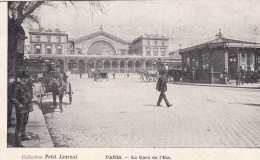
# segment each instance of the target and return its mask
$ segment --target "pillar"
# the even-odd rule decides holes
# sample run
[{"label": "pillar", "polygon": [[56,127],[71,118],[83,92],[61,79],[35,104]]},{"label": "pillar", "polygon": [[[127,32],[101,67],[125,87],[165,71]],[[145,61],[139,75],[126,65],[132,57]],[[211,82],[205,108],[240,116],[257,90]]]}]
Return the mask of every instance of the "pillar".
[{"label": "pillar", "polygon": [[94,68],[92,69],[96,70],[96,62],[98,61],[94,60],[93,59],[94,67],[93,65]]},{"label": "pillar", "polygon": [[224,68],[226,68],[228,72],[228,51],[225,51],[225,64]]},{"label": "pillar", "polygon": [[110,67],[111,73],[113,71],[112,64],[112,60],[110,60]]},{"label": "pillar", "polygon": [[64,61],[64,71],[67,72],[68,70],[68,63],[67,65],[68,61],[68,58],[65,58]]},{"label": "pillar", "polygon": [[126,67],[126,73],[128,73],[128,61],[125,61]]},{"label": "pillar", "polygon": [[135,60],[133,64],[134,70],[134,74],[135,72],[135,65],[136,61]]},{"label": "pillar", "polygon": [[144,71],[145,69],[146,71],[146,60],[143,60],[142,63]]},{"label": "pillar", "polygon": [[104,60],[102,60],[102,70],[104,70]]}]

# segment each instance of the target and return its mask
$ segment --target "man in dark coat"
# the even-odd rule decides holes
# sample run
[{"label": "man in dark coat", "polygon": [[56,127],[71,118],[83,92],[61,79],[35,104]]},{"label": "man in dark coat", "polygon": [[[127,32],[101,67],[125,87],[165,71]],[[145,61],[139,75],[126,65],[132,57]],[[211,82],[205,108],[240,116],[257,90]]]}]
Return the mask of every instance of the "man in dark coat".
[{"label": "man in dark coat", "polygon": [[237,68],[236,73],[235,77],[236,75],[236,85],[240,85],[241,77],[241,73],[239,68]]},{"label": "man in dark coat", "polygon": [[157,103],[157,106],[161,106],[160,104],[162,100],[163,98],[165,102],[168,108],[169,107],[173,105],[171,103],[170,105],[166,97],[165,93],[167,90],[167,81],[166,72],[164,71],[162,71],[162,75],[160,76],[156,85],[156,89],[160,92],[161,92]]},{"label": "man in dark coat", "polygon": [[15,136],[15,146],[18,147],[23,147],[23,144],[22,146],[21,141],[29,140],[31,139],[27,137],[25,133],[27,122],[28,124],[29,117],[29,113],[33,110],[32,103],[32,98],[33,96],[31,90],[32,85],[29,79],[31,77],[24,71],[22,71],[20,75],[18,77],[20,78],[17,82],[14,89],[12,97],[12,101],[16,109],[16,117],[17,123],[16,121]]}]

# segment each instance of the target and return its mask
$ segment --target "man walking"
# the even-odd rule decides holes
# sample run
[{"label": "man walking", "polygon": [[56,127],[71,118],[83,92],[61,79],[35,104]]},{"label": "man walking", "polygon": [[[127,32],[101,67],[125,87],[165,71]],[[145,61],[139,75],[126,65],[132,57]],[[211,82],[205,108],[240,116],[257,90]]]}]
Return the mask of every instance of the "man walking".
[{"label": "man walking", "polygon": [[160,92],[161,92],[157,103],[157,106],[161,106],[160,104],[163,98],[165,102],[168,108],[169,107],[173,105],[171,103],[170,105],[166,97],[165,93],[167,90],[167,86],[166,82],[167,84],[166,72],[164,71],[162,71],[162,74],[159,78],[156,85],[156,89]]},{"label": "man walking", "polygon": [[32,98],[33,96],[31,90],[31,85],[29,78],[31,77],[25,72],[27,71],[21,71],[23,72],[19,75],[19,79],[20,78],[15,86],[14,91],[12,97],[12,101],[15,107],[16,111],[16,117],[17,123],[16,121],[15,136],[15,146],[18,147],[24,147],[21,143],[21,141],[29,140],[31,139],[27,137],[25,133],[27,123],[28,123],[29,118],[29,114],[32,110],[33,112],[32,103]]}]

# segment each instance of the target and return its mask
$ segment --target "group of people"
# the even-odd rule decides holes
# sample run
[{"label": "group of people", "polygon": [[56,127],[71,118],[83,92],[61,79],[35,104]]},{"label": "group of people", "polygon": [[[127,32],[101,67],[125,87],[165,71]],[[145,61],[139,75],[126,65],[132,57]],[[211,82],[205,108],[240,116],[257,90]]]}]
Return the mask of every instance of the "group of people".
[{"label": "group of people", "polygon": [[[249,84],[248,83],[254,84],[252,83],[257,83],[257,82],[260,77],[258,72],[256,71],[251,70],[251,68],[248,68],[248,71],[245,71],[242,67],[241,65],[240,68],[237,68],[234,74],[234,76],[236,80],[236,85],[240,85],[245,83]],[[221,75],[220,78],[221,82],[225,84],[228,82],[230,78],[230,74],[228,73],[227,69],[224,69],[224,70]]]}]

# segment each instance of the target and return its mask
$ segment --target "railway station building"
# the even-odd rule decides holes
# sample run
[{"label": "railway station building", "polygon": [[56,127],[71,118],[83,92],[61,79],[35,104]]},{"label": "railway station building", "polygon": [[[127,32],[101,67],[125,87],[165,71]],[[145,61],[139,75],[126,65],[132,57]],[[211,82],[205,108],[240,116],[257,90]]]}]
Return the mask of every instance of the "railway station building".
[{"label": "railway station building", "polygon": [[251,70],[260,72],[260,43],[244,41],[231,39],[224,37],[220,29],[218,34],[216,34],[215,39],[207,42],[190,47],[179,50],[182,58],[182,67],[185,75],[183,81],[191,82],[191,74],[195,74],[197,78],[198,76],[197,82],[206,83],[218,83],[220,75],[226,69],[231,79],[235,79],[236,70],[242,68],[246,71]]},{"label": "railway station building", "polygon": [[107,72],[126,73],[133,73],[139,70],[155,70],[154,62],[160,58],[163,61],[174,61],[169,55],[169,38],[165,36],[146,34],[138,37],[131,42],[129,42],[104,31],[101,26],[98,31],[75,39],[69,38],[68,34],[58,29],[53,30],[41,28],[36,30],[32,30],[29,32],[30,38],[30,44],[29,59],[36,59],[40,57],[43,59],[51,59],[60,65],[61,69],[65,71],[70,71],[73,73],[77,73],[81,71],[85,73],[90,73],[91,71],[99,69]]}]

